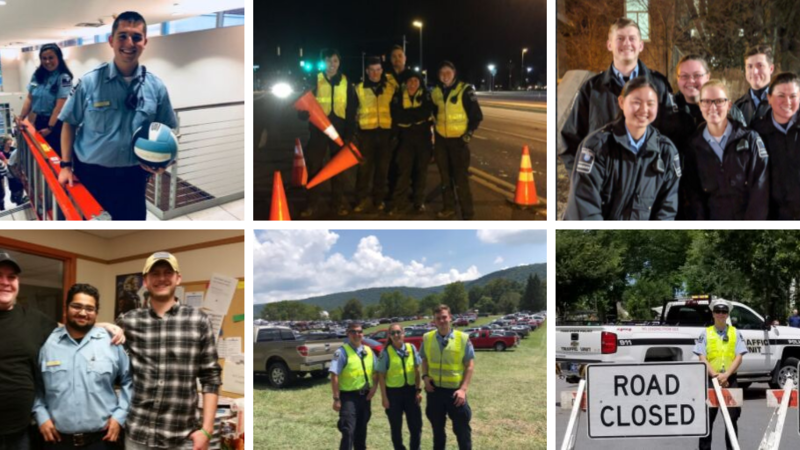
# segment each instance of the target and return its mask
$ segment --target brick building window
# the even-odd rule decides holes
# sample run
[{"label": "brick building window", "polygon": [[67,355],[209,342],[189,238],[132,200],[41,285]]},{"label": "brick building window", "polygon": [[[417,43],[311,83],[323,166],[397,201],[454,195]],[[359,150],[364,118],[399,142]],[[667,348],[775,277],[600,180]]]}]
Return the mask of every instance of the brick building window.
[{"label": "brick building window", "polygon": [[640,29],[641,33],[641,37],[643,41],[649,41],[649,0],[625,0],[625,16],[630,19],[636,22]]}]

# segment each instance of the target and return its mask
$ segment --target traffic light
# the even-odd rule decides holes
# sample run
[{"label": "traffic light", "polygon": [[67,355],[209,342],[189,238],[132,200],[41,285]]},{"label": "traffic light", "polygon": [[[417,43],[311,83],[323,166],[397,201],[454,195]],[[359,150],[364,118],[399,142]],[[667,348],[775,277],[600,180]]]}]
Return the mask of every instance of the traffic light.
[{"label": "traffic light", "polygon": [[323,59],[323,61],[319,61],[317,65],[318,70],[321,72],[326,70],[326,65],[324,61]]},{"label": "traffic light", "polygon": [[303,71],[307,72],[311,72],[313,68],[313,63],[302,60],[300,61],[300,65]]}]

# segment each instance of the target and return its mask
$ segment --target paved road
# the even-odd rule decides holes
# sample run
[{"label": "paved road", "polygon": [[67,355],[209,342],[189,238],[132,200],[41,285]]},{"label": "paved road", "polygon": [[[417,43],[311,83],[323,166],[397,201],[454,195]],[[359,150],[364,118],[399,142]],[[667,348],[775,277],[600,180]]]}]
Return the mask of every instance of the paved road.
[{"label": "paved road", "polygon": [[[774,410],[766,407],[765,391],[769,387],[765,384],[754,384],[744,391],[745,405],[738,423],[740,437],[739,442],[741,450],[752,450],[758,448]],[[690,438],[607,440],[590,440],[587,435],[588,426],[586,416],[582,413],[575,449],[580,450],[586,449],[597,450],[640,450],[693,449],[697,449],[697,439]],[[797,409],[789,409],[783,431],[780,448],[788,450],[800,448],[800,434],[798,434],[798,416]],[[561,447],[571,410],[561,408],[558,402],[554,410],[556,418],[556,449]],[[719,413],[713,429],[713,449],[725,449],[723,416]],[[561,392],[567,390],[574,391],[578,387],[557,379],[557,403]]]},{"label": "paved road", "polygon": [[[504,195],[512,195],[517,180],[523,144],[529,146],[538,196],[546,199],[546,107],[543,94],[519,93],[495,93],[479,96],[485,119],[471,143],[472,167],[477,169],[471,184],[476,212],[475,220],[541,220],[546,218],[545,206],[521,211],[511,207]],[[308,139],[307,124],[298,120],[289,102],[277,102],[267,94],[254,99],[254,219],[267,221],[271,201],[273,174],[279,169],[285,182],[290,179],[294,141],[297,137],[304,145]],[[425,214],[388,217],[383,214],[350,214],[344,220],[435,220],[435,213],[441,209],[441,196],[438,190],[439,178],[436,166],[431,164],[428,174],[428,210]],[[298,188],[287,188],[287,196],[293,220],[299,219],[299,213],[305,206],[305,192]],[[501,187],[493,190],[477,182],[485,179],[483,172],[511,185],[488,181],[492,185]],[[315,219],[334,220],[339,218],[323,210]],[[265,130],[267,138],[266,146],[260,146]],[[325,191],[329,188],[324,184],[317,188]]]}]

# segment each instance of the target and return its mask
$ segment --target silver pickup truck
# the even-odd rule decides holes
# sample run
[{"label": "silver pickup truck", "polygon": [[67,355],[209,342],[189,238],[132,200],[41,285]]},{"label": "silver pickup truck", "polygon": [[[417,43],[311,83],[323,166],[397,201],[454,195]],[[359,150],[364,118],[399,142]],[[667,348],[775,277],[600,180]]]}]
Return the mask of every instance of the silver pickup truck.
[{"label": "silver pickup truck", "polygon": [[266,326],[258,326],[254,328],[253,358],[254,373],[266,373],[269,383],[276,388],[282,388],[291,385],[298,377],[302,377],[308,374],[315,378],[326,378],[334,353],[342,344],[343,340],[317,341],[309,341],[301,335],[286,327]]}]

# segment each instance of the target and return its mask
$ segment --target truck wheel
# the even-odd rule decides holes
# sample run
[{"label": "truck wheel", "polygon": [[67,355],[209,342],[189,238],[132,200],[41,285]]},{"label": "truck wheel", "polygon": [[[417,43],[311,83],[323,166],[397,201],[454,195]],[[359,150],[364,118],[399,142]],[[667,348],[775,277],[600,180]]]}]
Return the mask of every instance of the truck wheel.
[{"label": "truck wheel", "polygon": [[285,363],[281,362],[275,362],[269,366],[267,371],[270,384],[274,387],[279,389],[281,388],[288,387],[296,379],[296,375],[290,371]]},{"label": "truck wheel", "polygon": [[312,378],[317,379],[323,379],[328,377],[329,373],[328,371],[324,370],[317,370],[319,371],[315,371],[311,372],[311,374]]},{"label": "truck wheel", "polygon": [[798,365],[800,362],[799,358],[789,357],[783,363],[778,371],[776,372],[770,385],[774,389],[782,389],[787,379],[792,378],[797,386],[798,378]]},{"label": "truck wheel", "polygon": [[495,350],[498,351],[503,351],[506,349],[506,345],[502,342],[497,342],[494,346]]}]

